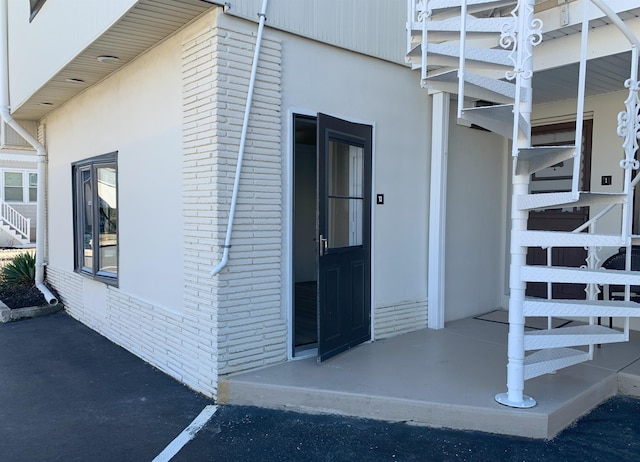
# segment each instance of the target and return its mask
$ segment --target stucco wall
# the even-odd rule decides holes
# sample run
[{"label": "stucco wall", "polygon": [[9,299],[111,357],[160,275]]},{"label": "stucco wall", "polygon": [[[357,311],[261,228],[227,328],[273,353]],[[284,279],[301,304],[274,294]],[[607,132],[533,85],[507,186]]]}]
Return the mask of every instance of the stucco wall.
[{"label": "stucco wall", "polygon": [[[291,139],[289,116],[293,113],[315,114],[322,113],[352,121],[372,124],[374,128],[374,147],[373,194],[385,194],[385,205],[373,205],[373,269],[375,334],[378,338],[426,326],[427,260],[427,227],[430,123],[430,99],[426,91],[420,89],[417,74],[402,67],[278,32],[277,37],[283,37],[283,112],[284,140]],[[291,167],[291,146],[283,144],[283,154],[287,176]],[[285,191],[285,198],[290,199],[290,191]],[[289,237],[285,233],[283,245]]]},{"label": "stucco wall", "polygon": [[499,135],[458,125],[456,121],[455,101],[453,101],[450,116],[449,150],[448,155],[445,267],[445,322],[481,314],[502,306],[503,278],[506,251],[507,187],[510,177],[508,166],[509,157],[507,140]]},{"label": "stucco wall", "polygon": [[[373,240],[375,334],[379,338],[427,326],[427,225],[429,165],[430,97],[419,87],[417,74],[406,68],[268,29],[265,34],[248,137],[229,264],[216,278],[209,275],[222,253],[255,34],[255,24],[219,15],[216,9],[105,80],[52,113],[45,119],[49,156],[50,253],[48,275],[72,315],[199,391],[215,396],[217,373],[228,373],[283,361],[287,358],[289,318],[289,242],[292,222],[289,183],[291,163],[290,117],[293,112],[322,113],[374,125],[374,193],[385,194],[385,205],[374,206]],[[71,162],[118,150],[119,287],[109,287],[73,273],[73,248]]]},{"label": "stucco wall", "polygon": [[[215,21],[215,11],[161,44],[99,84],[80,95],[46,118],[49,184],[49,258],[48,277],[61,294],[67,310],[75,317],[197,390],[214,396],[217,385],[216,366],[215,321],[209,311],[191,310],[185,302],[183,190],[183,76],[197,66],[182,47],[196,32],[209,29]],[[118,212],[119,264],[118,287],[108,287],[73,272],[73,235],[71,162],[114,151],[118,151]]]}]

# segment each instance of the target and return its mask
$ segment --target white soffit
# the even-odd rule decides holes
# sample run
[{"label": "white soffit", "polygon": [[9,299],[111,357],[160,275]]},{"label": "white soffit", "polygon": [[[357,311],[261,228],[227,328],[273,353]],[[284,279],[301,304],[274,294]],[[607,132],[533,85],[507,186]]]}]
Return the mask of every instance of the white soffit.
[{"label": "white soffit", "polygon": [[[535,49],[533,87],[534,103],[541,103],[564,100],[577,97],[578,65],[580,45],[582,10],[572,11],[569,25],[552,30],[546,25],[542,43]],[[586,96],[591,96],[625,90],[624,83],[630,76],[631,60],[630,44],[606,16],[590,20],[589,60],[587,65]],[[626,0],[622,2],[613,0],[619,15],[636,35],[640,36],[640,2]],[[542,19],[552,23],[560,9],[556,9],[545,11]],[[594,6],[590,11],[592,17],[602,15]]]},{"label": "white soffit", "polygon": [[[212,8],[214,2],[199,0],[140,0],[118,21],[112,27],[99,37],[19,107],[13,113],[16,118],[27,120],[38,120],[85,89],[93,85],[171,35],[204,12]],[[101,63],[96,58],[103,55],[116,56],[120,59],[114,63]]]}]

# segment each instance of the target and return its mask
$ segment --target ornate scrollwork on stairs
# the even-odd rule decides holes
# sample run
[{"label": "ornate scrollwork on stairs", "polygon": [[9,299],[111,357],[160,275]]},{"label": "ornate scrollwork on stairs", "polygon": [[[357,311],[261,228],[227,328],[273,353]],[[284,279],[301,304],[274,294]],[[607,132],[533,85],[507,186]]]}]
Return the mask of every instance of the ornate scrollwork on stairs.
[{"label": "ornate scrollwork on stairs", "polygon": [[518,18],[519,9],[522,9],[525,17],[513,22],[506,23],[501,34],[499,41],[500,46],[505,49],[512,49],[509,58],[513,64],[513,69],[505,72],[505,76],[507,80],[514,80],[518,73],[522,78],[529,79],[533,76],[531,66],[527,66],[527,62],[533,59],[533,55],[528,47],[519,47],[518,35],[524,37],[532,46],[536,46],[542,42],[542,28],[543,24],[541,20],[534,18],[534,10],[519,2],[511,13],[511,17]]},{"label": "ornate scrollwork on stairs", "polygon": [[432,11],[429,7],[429,0],[419,0],[416,5],[417,21],[424,21],[432,16]]},{"label": "ornate scrollwork on stairs", "polygon": [[617,120],[618,121],[617,134],[625,140],[622,145],[625,151],[625,158],[620,163],[620,168],[638,170],[640,164],[635,158],[635,154],[639,148],[638,139],[640,135],[640,100],[637,93],[640,89],[640,82],[633,78],[625,80],[625,87],[629,89],[629,94],[624,103],[627,110],[619,112]]},{"label": "ornate scrollwork on stairs", "polygon": [[[598,256],[598,252],[603,249],[601,247],[584,247],[587,252],[586,265],[582,266],[584,268],[591,269],[595,269],[600,268],[601,260]],[[587,300],[597,300],[598,296],[601,292],[598,284],[590,283],[586,284],[585,291]]]}]

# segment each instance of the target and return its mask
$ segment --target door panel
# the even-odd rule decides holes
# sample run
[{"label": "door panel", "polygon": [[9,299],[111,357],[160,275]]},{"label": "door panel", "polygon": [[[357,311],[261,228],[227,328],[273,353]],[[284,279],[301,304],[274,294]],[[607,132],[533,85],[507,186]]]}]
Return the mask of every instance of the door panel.
[{"label": "door panel", "polygon": [[[589,219],[589,207],[568,207],[529,212],[528,229],[533,230],[560,231],[573,231]],[[565,192],[571,189],[571,173],[573,169],[573,160],[567,160],[534,174],[530,187],[532,193]],[[575,123],[564,123],[532,128],[532,144],[536,146],[571,145],[575,143]],[[583,126],[582,149],[582,164],[580,170],[580,191],[590,191],[592,120],[585,120]],[[566,247],[557,247],[552,249],[552,264],[556,266],[579,267],[585,264],[587,252],[584,248]],[[585,284],[574,284],[554,283],[552,287],[552,298],[563,299],[586,299]],[[547,249],[530,247],[527,254],[527,265],[547,265]],[[527,296],[547,298],[547,283],[528,282],[526,292]]]},{"label": "door panel", "polygon": [[[588,208],[576,208],[569,211],[556,210],[548,211],[530,212],[528,224],[528,229],[533,230],[560,231],[572,231],[588,220]],[[554,247],[552,251],[552,262],[554,266],[577,267],[584,265],[587,257],[587,250],[581,247]],[[554,283],[552,287],[552,299],[586,299],[585,284],[576,284]],[[528,249],[527,258],[527,265],[547,265],[547,250],[537,247]],[[547,298],[547,283],[528,282],[527,285],[526,296]]]},{"label": "door panel", "polygon": [[318,207],[319,263],[318,360],[322,361],[365,341],[370,339],[370,260],[371,156],[372,131],[370,126],[352,123],[325,115],[318,114]]}]

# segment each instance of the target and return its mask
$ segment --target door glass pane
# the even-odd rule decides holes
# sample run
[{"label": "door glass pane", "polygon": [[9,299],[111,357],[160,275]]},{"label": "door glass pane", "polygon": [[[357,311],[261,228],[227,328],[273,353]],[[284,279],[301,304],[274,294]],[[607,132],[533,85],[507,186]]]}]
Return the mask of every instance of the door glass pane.
[{"label": "door glass pane", "polygon": [[116,178],[116,171],[115,167],[100,167],[96,169],[97,175],[97,179],[99,210],[99,250],[100,254],[98,271],[117,274],[117,209]]},{"label": "door glass pane", "polygon": [[363,199],[335,198],[328,198],[328,221],[329,225],[328,244],[328,248],[336,248],[362,245],[362,231]]},{"label": "door glass pane", "polygon": [[81,170],[80,175],[81,194],[82,200],[82,237],[83,241],[82,246],[83,250],[82,263],[83,267],[89,271],[92,271],[93,263],[93,211],[93,197],[91,183],[91,170]]},{"label": "door glass pane", "polygon": [[327,173],[328,189],[328,248],[334,248],[363,245],[363,183],[364,171],[363,156],[364,152],[362,147],[351,145],[341,141],[331,140],[329,145]]}]

